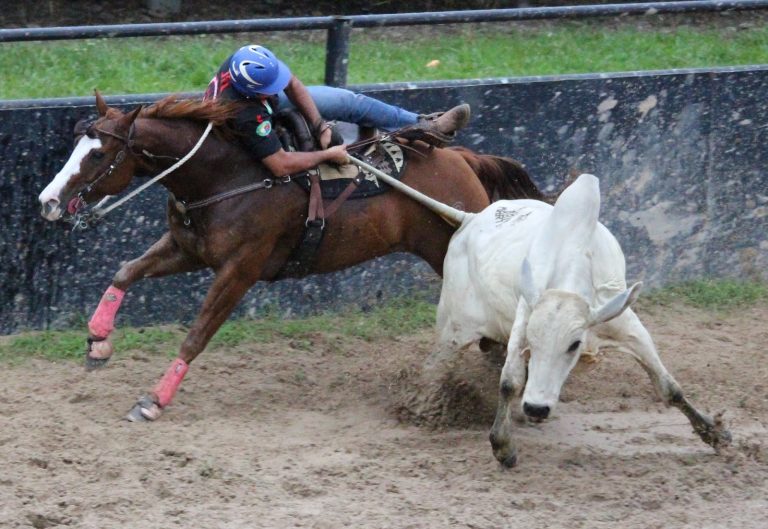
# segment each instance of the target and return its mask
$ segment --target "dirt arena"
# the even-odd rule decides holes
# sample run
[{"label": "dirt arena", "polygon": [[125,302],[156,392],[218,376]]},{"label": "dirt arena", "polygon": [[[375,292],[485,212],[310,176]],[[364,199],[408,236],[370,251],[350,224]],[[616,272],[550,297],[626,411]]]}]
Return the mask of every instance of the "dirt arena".
[{"label": "dirt arena", "polygon": [[503,471],[493,458],[487,438],[495,399],[498,368],[478,350],[464,355],[462,374],[476,413],[461,426],[432,430],[398,422],[396,408],[433,341],[431,332],[374,342],[342,338],[330,332],[308,336],[306,340],[259,343],[205,352],[193,366],[174,404],[156,424],[132,424],[121,420],[140,393],[152,385],[170,363],[167,356],[120,350],[106,370],[86,374],[79,364],[34,360],[0,369],[0,527],[157,528],[341,528],[739,528],[768,528],[768,325],[768,304],[722,316],[685,307],[641,306],[640,315],[649,326],[668,367],[695,403],[709,412],[723,411],[735,437],[734,448],[718,456],[699,441],[680,412],[662,407],[653,394],[646,374],[629,358],[607,353],[595,364],[578,366],[565,388],[561,404],[549,422],[518,426],[519,465]]}]

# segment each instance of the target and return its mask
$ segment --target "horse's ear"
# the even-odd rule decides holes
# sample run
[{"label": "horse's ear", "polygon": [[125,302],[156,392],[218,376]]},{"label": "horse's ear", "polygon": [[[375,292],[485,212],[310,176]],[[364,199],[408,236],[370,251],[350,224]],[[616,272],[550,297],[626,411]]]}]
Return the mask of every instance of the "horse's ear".
[{"label": "horse's ear", "polygon": [[100,116],[105,116],[109,108],[99,91],[94,89],[96,100],[96,107],[98,111]]},{"label": "horse's ear", "polygon": [[144,106],[139,106],[132,111],[121,116],[118,122],[117,127],[125,130],[129,129],[138,116],[142,110]]}]

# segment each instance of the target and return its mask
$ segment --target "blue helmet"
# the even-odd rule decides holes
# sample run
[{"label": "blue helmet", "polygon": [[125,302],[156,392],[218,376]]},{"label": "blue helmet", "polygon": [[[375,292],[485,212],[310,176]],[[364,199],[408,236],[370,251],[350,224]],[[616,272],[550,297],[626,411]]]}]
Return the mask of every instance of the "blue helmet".
[{"label": "blue helmet", "polygon": [[269,50],[261,45],[248,45],[242,47],[231,56],[229,70],[233,86],[238,92],[247,97],[256,97],[264,95],[275,95],[286,87],[292,76],[290,69]]}]

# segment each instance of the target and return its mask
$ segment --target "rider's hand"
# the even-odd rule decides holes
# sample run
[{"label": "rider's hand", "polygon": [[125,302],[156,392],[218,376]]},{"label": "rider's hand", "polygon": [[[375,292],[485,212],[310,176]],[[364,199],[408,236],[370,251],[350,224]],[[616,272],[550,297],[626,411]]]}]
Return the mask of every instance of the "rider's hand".
[{"label": "rider's hand", "polygon": [[342,144],[331,147],[325,151],[326,155],[328,156],[327,161],[342,165],[350,163],[346,148],[346,144]]},{"label": "rider's hand", "polygon": [[332,139],[332,132],[331,128],[327,128],[322,131],[318,139],[319,142],[322,149],[327,149],[331,143]]}]

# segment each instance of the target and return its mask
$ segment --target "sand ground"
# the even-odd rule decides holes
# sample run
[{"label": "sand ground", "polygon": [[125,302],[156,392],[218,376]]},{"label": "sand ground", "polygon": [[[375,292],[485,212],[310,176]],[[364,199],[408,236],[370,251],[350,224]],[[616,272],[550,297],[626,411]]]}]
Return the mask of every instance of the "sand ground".
[{"label": "sand ground", "polygon": [[576,367],[553,417],[543,424],[520,424],[517,433],[520,464],[506,471],[494,461],[487,438],[495,402],[499,367],[477,350],[465,353],[459,375],[479,400],[471,416],[460,417],[458,426],[430,429],[399,422],[395,411],[405,387],[434,343],[431,332],[371,342],[342,337],[330,331],[298,339],[207,350],[193,365],[173,405],[156,424],[134,424],[121,420],[138,396],[153,385],[168,365],[170,356],[119,350],[107,369],[87,374],[77,363],[34,360],[0,368],[0,527],[156,528],[181,527],[204,528],[446,528],[768,528],[768,351],[768,308],[765,304],[724,316],[680,306],[646,308],[639,313],[652,332],[666,364],[695,403],[712,414],[722,409],[735,437],[734,448],[717,456],[693,434],[686,420],[677,410],[665,408],[655,397],[644,371],[629,358],[605,353],[598,363]]}]

